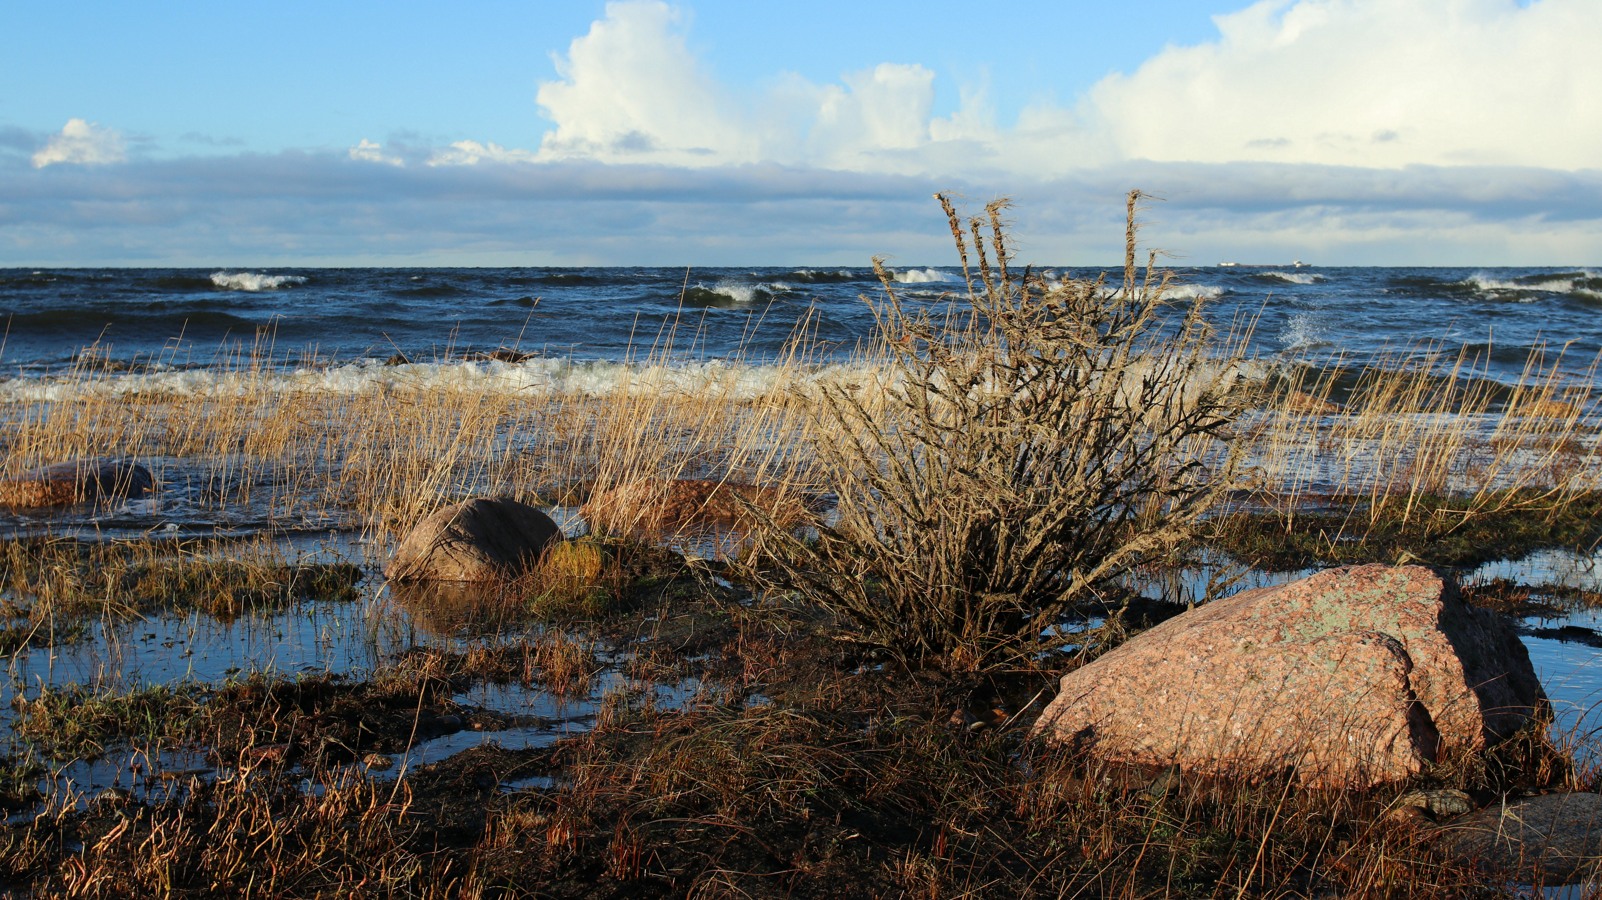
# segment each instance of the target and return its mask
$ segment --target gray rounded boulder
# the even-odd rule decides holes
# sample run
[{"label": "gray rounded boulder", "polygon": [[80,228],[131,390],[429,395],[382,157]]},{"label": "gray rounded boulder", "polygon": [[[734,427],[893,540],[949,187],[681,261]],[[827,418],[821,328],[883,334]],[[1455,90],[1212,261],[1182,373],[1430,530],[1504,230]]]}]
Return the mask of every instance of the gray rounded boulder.
[{"label": "gray rounded boulder", "polygon": [[391,581],[487,582],[518,577],[536,564],[548,546],[564,539],[559,526],[539,509],[509,498],[474,498],[439,510],[420,521],[402,541],[384,572]]}]

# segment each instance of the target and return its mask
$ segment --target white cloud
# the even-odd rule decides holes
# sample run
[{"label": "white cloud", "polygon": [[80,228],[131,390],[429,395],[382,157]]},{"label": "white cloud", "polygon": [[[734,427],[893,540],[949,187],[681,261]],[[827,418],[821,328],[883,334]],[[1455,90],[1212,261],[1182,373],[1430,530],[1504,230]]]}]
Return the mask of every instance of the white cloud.
[{"label": "white cloud", "polygon": [[1209,44],[1165,49],[1131,74],[1109,77],[1089,93],[1094,126],[1109,133],[1124,158],[1212,162],[1251,160],[1384,167],[1410,165],[1520,165],[1572,169],[1598,166],[1602,142],[1602,79],[1593,70],[1594,48],[1602,44],[1602,19],[1595,0],[1537,0],[1524,6],[1505,0],[1439,0],[1429,3],[1382,0],[1262,0],[1241,11],[1214,18],[1222,36]]},{"label": "white cloud", "polygon": [[539,160],[539,155],[531,151],[505,148],[493,142],[483,143],[469,139],[452,143],[449,148],[435,153],[429,158],[427,164],[433,166],[475,165],[481,162],[485,162],[497,164],[534,162]]},{"label": "white cloud", "polygon": [[848,158],[856,153],[880,150],[911,149],[926,143],[930,140],[930,111],[933,101],[935,73],[920,65],[882,63],[874,68],[844,75],[844,86],[829,86],[822,91],[813,138],[815,144],[825,154]]},{"label": "white cloud", "polygon": [[941,144],[966,146],[996,137],[984,92],[967,91],[960,110],[948,118],[932,119],[935,73],[920,64],[888,63],[844,74],[839,84],[819,85],[794,75],[780,75],[774,85],[742,92],[720,85],[695,56],[685,39],[685,14],[661,0],[621,0],[607,4],[605,15],[554,60],[560,79],[541,84],[536,101],[556,127],[546,134],[536,155],[500,148],[493,152],[475,142],[460,142],[431,161],[436,164],[471,164],[488,160],[585,160],[698,168],[764,162],[855,171],[934,172],[923,152]]},{"label": "white cloud", "polygon": [[566,56],[554,59],[561,80],[541,84],[536,100],[556,126],[543,140],[540,153],[545,159],[584,158],[618,162],[643,160],[689,166],[756,161],[760,139],[730,96],[705,72],[689,49],[681,29],[682,13],[661,0],[634,0],[608,3],[604,18],[595,21],[587,34],[572,40]]},{"label": "white cloud", "polygon": [[764,162],[862,172],[1048,178],[1128,159],[1213,163],[1252,161],[1391,168],[1413,165],[1492,165],[1576,169],[1598,166],[1602,147],[1602,81],[1586,71],[1593,48],[1602,44],[1602,21],[1592,0],[1444,0],[1429,4],[1383,0],[1264,0],[1215,20],[1221,34],[1213,42],[1164,49],[1131,74],[1110,75],[1069,108],[1036,104],[1007,126],[997,124],[984,90],[962,85],[962,107],[950,116],[933,116],[936,74],[920,64],[888,63],[842,75],[839,83],[819,85],[791,74],[766,87],[741,90],[718,83],[686,43],[687,15],[662,0],[618,0],[555,60],[560,79],[540,85],[537,101],[553,124],[536,153],[462,142],[433,160],[438,164],[569,159],[695,167]]},{"label": "white cloud", "polygon": [[79,118],[71,118],[60,132],[50,138],[47,144],[32,155],[32,164],[36,169],[59,164],[97,165],[121,162],[126,158],[124,140],[119,132]]},{"label": "white cloud", "polygon": [[348,149],[348,157],[353,160],[391,165],[399,167],[404,165],[404,160],[397,156],[389,155],[383,152],[382,145],[364,138],[355,146]]}]

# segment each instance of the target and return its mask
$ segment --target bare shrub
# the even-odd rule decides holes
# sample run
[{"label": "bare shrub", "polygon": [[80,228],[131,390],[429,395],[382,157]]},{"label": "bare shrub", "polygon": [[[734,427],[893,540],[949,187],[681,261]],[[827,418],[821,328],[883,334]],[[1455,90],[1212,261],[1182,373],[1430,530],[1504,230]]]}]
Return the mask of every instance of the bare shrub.
[{"label": "bare shrub", "polygon": [[1234,486],[1235,459],[1229,427],[1245,400],[1237,387],[1244,335],[1221,338],[1202,317],[1202,302],[1171,300],[1171,275],[1137,263],[1136,224],[1139,191],[1130,194],[1122,281],[1056,279],[1032,269],[1014,270],[999,200],[966,224],[942,194],[967,286],[941,309],[901,298],[891,275],[876,261],[885,297],[874,305],[890,379],[889,390],[879,394],[842,385],[820,386],[811,436],[819,475],[838,496],[837,519],[816,521],[816,537],[803,538],[775,524],[761,534],[754,557],[774,586],[792,589],[861,626],[861,639],[909,661],[931,662],[952,671],[976,671],[1012,664],[1068,638],[1056,628],[1064,612],[1138,566],[1163,557],[1192,536],[1200,519]]}]

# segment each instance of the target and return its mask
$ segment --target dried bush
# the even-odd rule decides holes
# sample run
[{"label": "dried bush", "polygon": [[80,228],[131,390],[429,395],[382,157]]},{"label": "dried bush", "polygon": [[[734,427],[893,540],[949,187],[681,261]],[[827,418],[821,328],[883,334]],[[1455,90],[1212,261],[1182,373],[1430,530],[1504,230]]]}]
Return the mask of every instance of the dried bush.
[{"label": "dried bush", "polygon": [[837,518],[816,520],[816,536],[804,538],[775,525],[759,536],[757,557],[772,585],[795,590],[861,626],[861,638],[910,662],[934,663],[953,672],[985,670],[1017,663],[1070,637],[1057,628],[1065,611],[1132,570],[1163,557],[1190,538],[1204,515],[1236,484],[1231,425],[1243,405],[1239,371],[1244,335],[1221,336],[1202,318],[1202,301],[1171,299],[1171,275],[1155,268],[1155,254],[1137,266],[1136,215],[1140,192],[1130,194],[1122,281],[1057,279],[1032,269],[1014,270],[1002,217],[1004,200],[964,224],[945,195],[937,195],[949,219],[967,286],[940,309],[902,298],[892,277],[877,260],[885,298],[874,305],[890,376],[882,393],[839,385],[822,386],[811,433],[821,476],[838,497]]}]

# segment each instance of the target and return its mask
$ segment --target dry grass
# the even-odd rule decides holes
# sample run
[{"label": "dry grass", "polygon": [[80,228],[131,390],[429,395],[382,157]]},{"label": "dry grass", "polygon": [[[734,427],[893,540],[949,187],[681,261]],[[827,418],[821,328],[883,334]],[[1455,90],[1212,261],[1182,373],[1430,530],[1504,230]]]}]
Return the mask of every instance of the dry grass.
[{"label": "dry grass", "polygon": [[1464,353],[1451,357],[1424,347],[1356,370],[1339,364],[1291,367],[1275,378],[1265,407],[1248,422],[1257,500],[1279,521],[1283,535],[1316,529],[1326,544],[1327,559],[1344,559],[1373,543],[1375,558],[1390,561],[1397,552],[1432,558],[1416,548],[1435,546],[1445,538],[1486,546],[1454,548],[1436,562],[1469,562],[1525,552],[1539,544],[1544,531],[1554,544],[1594,542],[1568,519],[1590,516],[1602,489],[1602,409],[1597,392],[1598,359],[1576,369],[1561,352],[1534,351],[1520,377],[1508,384],[1494,380],[1485,359]]},{"label": "dry grass", "polygon": [[1199,304],[1170,301],[1170,276],[1136,260],[1136,191],[1129,196],[1126,259],[1121,283],[1057,281],[1013,268],[999,201],[966,224],[942,197],[968,286],[943,312],[904,306],[889,275],[881,270],[885,300],[875,307],[892,385],[878,397],[836,386],[821,390],[807,444],[839,504],[834,520],[814,519],[816,539],[798,538],[784,521],[764,531],[755,572],[857,623],[862,638],[905,660],[974,672],[1024,662],[1053,646],[1062,612],[1190,541],[1200,522],[1235,488],[1232,426],[1245,399],[1238,375],[1245,335],[1217,336]]},{"label": "dry grass", "polygon": [[[1563,353],[1534,352],[1520,378],[1510,385],[1494,381],[1485,362],[1465,352],[1447,359],[1428,346],[1352,373],[1336,362],[1321,368],[1298,368],[1280,403],[1272,406],[1256,437],[1263,485],[1289,510],[1321,495],[1364,498],[1374,519],[1391,514],[1406,520],[1429,513],[1418,502],[1421,497],[1464,497],[1466,515],[1492,511],[1509,497],[1556,505],[1570,497],[1602,488],[1602,471],[1596,466],[1599,407],[1595,384],[1598,360],[1578,372],[1566,366]],[[1339,409],[1333,414],[1307,408],[1308,400]]]},{"label": "dry grass", "polygon": [[438,361],[432,365],[398,366],[359,389],[338,383],[338,368],[319,361],[309,373],[289,374],[265,337],[226,356],[221,372],[196,381],[145,380],[100,368],[92,355],[67,375],[1,405],[0,474],[12,475],[62,460],[113,457],[142,462],[152,469],[165,497],[181,496],[205,512],[243,509],[280,527],[346,527],[382,537],[403,529],[442,504],[475,494],[508,494],[527,501],[556,496],[576,484],[598,491],[648,478],[708,478],[781,487],[794,481],[796,406],[819,371],[798,339],[790,356],[757,366],[735,359],[696,363],[678,357],[671,329],[649,350],[620,364],[561,363],[535,372],[493,362]]}]

